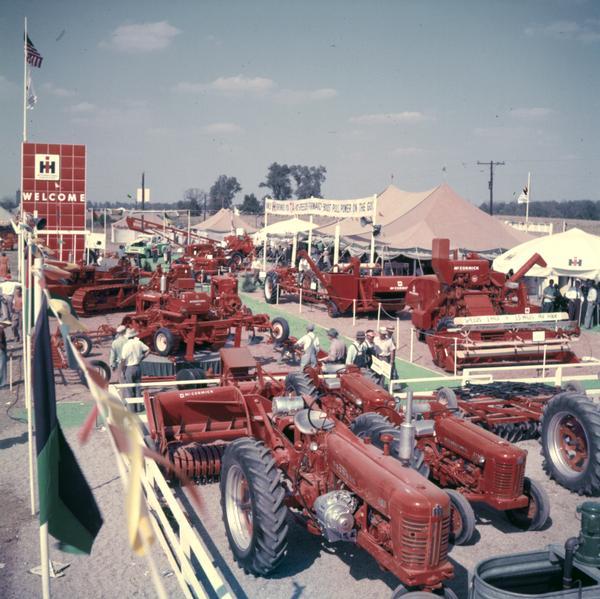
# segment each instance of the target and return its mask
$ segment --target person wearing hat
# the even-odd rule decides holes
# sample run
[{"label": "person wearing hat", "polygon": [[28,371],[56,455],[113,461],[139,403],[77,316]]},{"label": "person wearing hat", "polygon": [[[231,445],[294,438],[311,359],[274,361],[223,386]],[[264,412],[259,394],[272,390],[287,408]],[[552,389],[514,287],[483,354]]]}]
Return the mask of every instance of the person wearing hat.
[{"label": "person wearing hat", "polygon": [[302,356],[300,362],[300,368],[303,369],[306,365],[317,366],[317,357],[320,347],[319,341],[314,331],[314,324],[310,323],[306,326],[307,333],[296,342],[296,347],[302,350]]},{"label": "person wearing hat", "polygon": [[7,364],[8,360],[7,345],[7,341],[5,333],[5,327],[11,326],[12,322],[9,320],[0,321],[0,388],[6,387],[8,385],[7,376]]},{"label": "person wearing hat", "polygon": [[330,340],[329,354],[322,361],[324,362],[338,364],[344,364],[346,357],[346,345],[339,337],[338,331],[334,328],[331,328],[327,331],[327,335]]},{"label": "person wearing hat", "polygon": [[[137,385],[141,380],[141,362],[150,352],[149,347],[142,342],[137,336],[137,331],[130,328],[125,333],[126,341],[123,346],[121,352],[121,368],[124,369],[124,378],[126,383],[136,383],[136,387],[129,387],[125,388],[125,393],[126,397],[140,397],[141,393],[140,387]],[[133,411],[137,412],[143,409],[138,404],[134,404]]]},{"label": "person wearing hat", "polygon": [[379,330],[379,335],[375,337],[374,344],[375,353],[378,358],[392,364],[392,376],[394,376],[395,368],[395,358],[396,348],[387,328],[382,326]]},{"label": "person wearing hat", "polygon": [[366,343],[366,336],[364,331],[357,331],[355,339],[350,345],[347,352],[345,363],[347,365],[354,365],[363,368],[369,365],[368,347]]},{"label": "person wearing hat", "polygon": [[118,367],[121,361],[121,355],[122,349],[124,345],[128,340],[125,334],[126,332],[126,327],[122,324],[116,328],[116,334],[112,343],[110,351],[109,362],[110,366],[113,371],[117,370]]}]

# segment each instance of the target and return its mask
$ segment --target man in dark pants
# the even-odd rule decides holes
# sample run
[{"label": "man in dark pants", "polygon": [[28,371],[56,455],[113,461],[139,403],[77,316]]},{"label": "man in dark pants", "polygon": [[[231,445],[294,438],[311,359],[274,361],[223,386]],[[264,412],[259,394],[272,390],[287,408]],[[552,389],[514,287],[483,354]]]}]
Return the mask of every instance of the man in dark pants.
[{"label": "man in dark pants", "polygon": [[[124,375],[125,383],[136,383],[135,387],[126,387],[124,396],[128,398],[141,397],[141,389],[138,385],[141,381],[141,361],[150,353],[150,349],[137,337],[137,332],[133,329],[128,329],[126,333],[127,341],[123,346],[121,352],[121,367],[124,371]],[[142,404],[133,404],[133,411],[136,412],[142,411]]]}]

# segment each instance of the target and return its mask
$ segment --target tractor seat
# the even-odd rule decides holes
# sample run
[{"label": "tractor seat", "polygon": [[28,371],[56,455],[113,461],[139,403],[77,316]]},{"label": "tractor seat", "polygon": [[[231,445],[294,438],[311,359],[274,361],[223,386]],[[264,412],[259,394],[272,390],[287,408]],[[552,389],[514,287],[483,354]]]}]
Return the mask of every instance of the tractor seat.
[{"label": "tractor seat", "polygon": [[330,390],[340,389],[341,387],[341,381],[338,377],[334,379],[325,379],[324,378],[323,383],[326,388]]},{"label": "tractor seat", "polygon": [[321,369],[323,374],[336,374],[342,370],[346,369],[346,365],[344,364],[329,363],[323,362],[321,365]]},{"label": "tractor seat", "polygon": [[307,408],[296,413],[294,417],[294,424],[297,430],[302,434],[311,435],[322,430],[327,431],[332,429],[336,425],[332,419],[328,418],[326,413],[319,410],[315,410]]}]

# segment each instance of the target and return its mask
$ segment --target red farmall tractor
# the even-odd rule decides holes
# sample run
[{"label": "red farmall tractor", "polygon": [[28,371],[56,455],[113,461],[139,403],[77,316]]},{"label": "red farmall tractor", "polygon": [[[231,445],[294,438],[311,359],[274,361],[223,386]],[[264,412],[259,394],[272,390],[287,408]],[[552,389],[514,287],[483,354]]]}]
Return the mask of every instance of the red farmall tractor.
[{"label": "red farmall tractor", "polygon": [[581,495],[600,495],[600,407],[587,396],[583,387],[578,381],[567,382],[562,389],[547,385],[500,381],[483,385],[468,385],[460,389],[443,389],[438,392],[449,405],[457,409],[472,422],[511,441],[539,438],[544,459],[543,466],[548,475],[564,487]]},{"label": "red farmall tractor", "polygon": [[69,275],[65,276],[55,271],[46,271],[47,286],[51,296],[70,301],[72,306],[79,316],[84,317],[113,310],[121,310],[128,300],[134,296],[138,289],[139,281],[139,271],[131,268],[128,262],[123,260],[118,265],[107,270],[102,270],[97,266],[91,265],[50,262]]},{"label": "red farmall tractor", "polygon": [[539,363],[545,358],[546,362],[562,363],[579,361],[569,346],[571,339],[580,333],[577,323],[568,321],[566,313],[539,314],[540,308],[529,303],[526,286],[522,278],[534,264],[545,266],[544,260],[537,253],[516,273],[508,279],[504,274],[491,270],[489,261],[472,254],[461,260],[450,256],[449,239],[434,239],[432,253],[433,274],[412,278],[406,297],[406,303],[412,310],[412,323],[428,345],[435,364],[449,372],[469,365],[507,363]]},{"label": "red farmall tractor", "polygon": [[413,448],[409,439],[403,439],[401,445],[406,454],[392,456],[387,436],[379,446],[368,438],[360,438],[341,420],[313,406],[306,406],[303,397],[284,395],[284,383],[263,370],[245,348],[221,349],[223,367],[222,386],[196,390],[163,392],[144,396],[151,438],[161,452],[198,480],[212,480],[220,476],[221,502],[227,537],[235,559],[245,571],[258,575],[269,575],[284,560],[288,541],[287,512],[291,511],[304,521],[308,530],[332,542],[343,541],[356,543],[374,557],[380,567],[393,573],[401,582],[393,597],[420,598],[424,592],[442,593],[447,598],[457,597],[442,584],[453,576],[453,568],[447,557],[450,520],[449,496],[408,465]]},{"label": "red farmall tractor", "polygon": [[411,466],[445,490],[451,499],[451,538],[456,545],[469,544],[475,531],[476,518],[471,503],[480,502],[505,513],[510,522],[523,529],[538,530],[546,524],[549,516],[549,501],[543,489],[534,481],[524,476],[527,452],[470,422],[462,416],[456,407],[450,408],[444,395],[413,403],[411,391],[404,412],[399,401],[353,366],[338,368],[335,378],[322,378],[320,370],[308,368],[303,372],[291,373],[286,380],[286,390],[302,396],[309,402],[316,402],[326,413],[334,415],[348,425],[354,433],[380,447],[388,442],[390,455],[398,456],[407,451],[401,444],[403,438],[416,439],[416,446],[411,457]]},{"label": "red farmall tractor", "polygon": [[264,296],[267,303],[275,303],[283,294],[302,295],[302,302],[325,304],[331,317],[352,313],[354,304],[356,304],[356,314],[376,312],[380,307],[388,313],[401,311],[405,305],[405,295],[412,277],[390,276],[379,276],[368,274],[361,270],[360,260],[353,257],[348,265],[338,265],[338,272],[322,272],[310,257],[306,251],[302,250],[297,253],[300,260],[305,260],[308,265],[307,270],[299,270],[294,267],[279,267],[267,273],[264,288]]},{"label": "red farmall tractor", "polygon": [[225,345],[231,329],[236,329],[235,345],[239,346],[243,329],[249,332],[269,332],[274,342],[283,342],[289,335],[289,324],[282,318],[271,319],[265,314],[254,315],[250,309],[243,305],[237,292],[237,280],[231,276],[217,276],[212,278],[210,293],[195,291],[195,279],[173,276],[172,278],[162,275],[159,280],[160,288],[152,283],[136,294],[135,314],[124,318],[123,323],[136,329],[140,338],[149,345],[160,355],[167,356],[177,352],[181,344],[185,347],[185,360],[193,361],[195,346],[207,345],[217,350]]}]

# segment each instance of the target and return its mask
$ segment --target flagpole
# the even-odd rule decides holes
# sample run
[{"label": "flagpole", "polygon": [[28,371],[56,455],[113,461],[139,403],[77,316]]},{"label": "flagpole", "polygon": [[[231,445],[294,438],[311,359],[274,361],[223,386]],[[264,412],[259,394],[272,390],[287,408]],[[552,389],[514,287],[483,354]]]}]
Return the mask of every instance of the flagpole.
[{"label": "flagpole", "polygon": [[527,190],[526,215],[526,230],[528,230],[528,220],[529,208],[529,204],[531,197],[531,173],[529,171],[528,175]]},{"label": "flagpole", "polygon": [[27,142],[27,118],[26,114],[27,104],[27,16],[24,19],[24,33],[25,31],[24,40],[24,70],[23,93],[23,142]]}]

